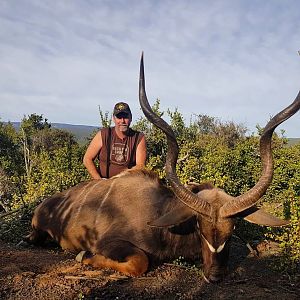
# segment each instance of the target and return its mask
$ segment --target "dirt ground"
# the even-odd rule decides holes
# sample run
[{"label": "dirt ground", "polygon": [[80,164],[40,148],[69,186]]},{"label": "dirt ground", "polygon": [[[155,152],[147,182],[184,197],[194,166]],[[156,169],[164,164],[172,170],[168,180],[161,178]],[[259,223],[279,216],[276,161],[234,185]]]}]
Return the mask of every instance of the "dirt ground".
[{"label": "dirt ground", "polygon": [[276,244],[264,242],[257,246],[259,256],[255,257],[241,241],[237,240],[233,242],[230,261],[230,270],[228,276],[219,284],[207,284],[202,277],[200,270],[182,266],[172,263],[165,263],[151,269],[146,275],[136,278],[129,278],[111,270],[97,270],[88,266],[84,266],[74,260],[75,254],[66,253],[53,245],[42,248],[31,247],[27,248],[5,243],[0,241],[0,299],[57,299],[61,300],[68,299],[281,299],[300,299],[300,274],[292,278],[286,275],[273,271],[269,264],[279,260],[276,256],[277,248]]}]

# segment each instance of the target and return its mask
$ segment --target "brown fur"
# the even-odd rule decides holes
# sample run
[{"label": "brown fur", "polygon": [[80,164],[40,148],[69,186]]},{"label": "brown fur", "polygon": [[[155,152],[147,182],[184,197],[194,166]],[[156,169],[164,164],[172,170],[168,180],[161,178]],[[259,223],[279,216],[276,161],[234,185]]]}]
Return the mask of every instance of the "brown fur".
[{"label": "brown fur", "polygon": [[99,268],[110,268],[116,270],[129,276],[139,276],[143,274],[147,271],[149,262],[146,255],[143,251],[136,248],[136,253],[132,255],[126,257],[124,262],[118,262],[120,261],[110,259],[102,255],[98,254],[82,259],[83,264],[88,264],[94,267]]},{"label": "brown fur", "polygon": [[[88,251],[91,255],[83,259],[83,263],[89,263],[96,267],[111,268],[129,275],[138,276],[146,272],[150,262],[176,258],[182,256],[188,259],[204,258],[204,272],[211,281],[219,279],[224,272],[228,260],[229,240],[233,230],[234,218],[219,218],[217,212],[222,205],[233,198],[208,183],[200,185],[193,183],[187,187],[199,195],[214,207],[216,213],[212,219],[198,214],[179,201],[171,190],[161,183],[156,173],[148,170],[135,168],[124,172],[107,180],[92,180],[78,185],[46,199],[36,208],[32,221],[33,232],[26,238],[29,242],[37,244],[43,242],[48,235],[58,242],[62,248],[74,251]],[[225,251],[220,254],[211,253],[205,240],[216,249],[225,243]],[[147,224],[163,218],[159,228],[151,227]],[[172,221],[166,227],[164,220]]]}]

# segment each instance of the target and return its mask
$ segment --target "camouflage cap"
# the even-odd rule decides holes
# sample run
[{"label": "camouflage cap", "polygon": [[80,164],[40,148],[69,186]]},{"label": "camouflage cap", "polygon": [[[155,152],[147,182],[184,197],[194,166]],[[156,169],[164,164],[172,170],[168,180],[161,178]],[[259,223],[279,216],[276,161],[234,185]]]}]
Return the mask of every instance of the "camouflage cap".
[{"label": "camouflage cap", "polygon": [[115,116],[120,113],[126,113],[130,115],[131,115],[131,111],[128,104],[124,102],[119,102],[114,106],[113,115]]}]

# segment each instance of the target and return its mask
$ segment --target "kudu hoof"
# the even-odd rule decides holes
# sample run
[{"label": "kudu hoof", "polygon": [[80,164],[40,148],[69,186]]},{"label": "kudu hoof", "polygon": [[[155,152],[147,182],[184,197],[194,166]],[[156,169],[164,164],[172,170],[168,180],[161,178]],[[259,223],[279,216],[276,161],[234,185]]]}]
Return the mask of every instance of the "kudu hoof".
[{"label": "kudu hoof", "polygon": [[86,252],[87,251],[83,251],[79,252],[79,253],[76,257],[75,259],[76,261],[81,263]]}]

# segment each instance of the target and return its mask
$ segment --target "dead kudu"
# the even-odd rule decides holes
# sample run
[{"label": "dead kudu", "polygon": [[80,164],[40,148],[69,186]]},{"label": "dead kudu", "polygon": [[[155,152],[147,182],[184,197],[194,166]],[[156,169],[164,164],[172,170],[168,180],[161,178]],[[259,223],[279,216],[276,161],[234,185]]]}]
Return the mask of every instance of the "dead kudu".
[{"label": "dead kudu", "polygon": [[273,173],[273,167],[271,145],[272,134],[276,127],[297,112],[300,107],[300,92],[294,102],[270,120],[262,133],[260,141],[260,151],[263,168],[261,177],[253,188],[238,197],[233,197],[209,184],[183,186],[178,179],[175,170],[178,153],[178,147],[174,133],[170,126],[153,112],[146,97],[143,58],[142,56],[140,68],[140,83],[139,94],[141,107],[147,118],[165,133],[168,143],[168,149],[166,161],[166,173],[171,189],[162,184],[155,173],[146,170],[130,169],[108,180],[94,180],[82,183],[46,199],[36,208],[32,221],[33,232],[26,238],[29,242],[37,244],[43,242],[48,235],[58,242],[62,248],[74,251],[81,251],[83,263],[102,268],[111,268],[131,276],[138,276],[147,271],[150,262],[172,259],[182,256],[188,259],[195,259],[202,256],[204,273],[207,281],[215,282],[221,279],[226,272],[230,244],[229,240],[233,233],[235,220],[239,216],[250,222],[263,225],[276,226],[287,225],[288,221],[281,220],[254,206],[264,194],[271,182]]}]

